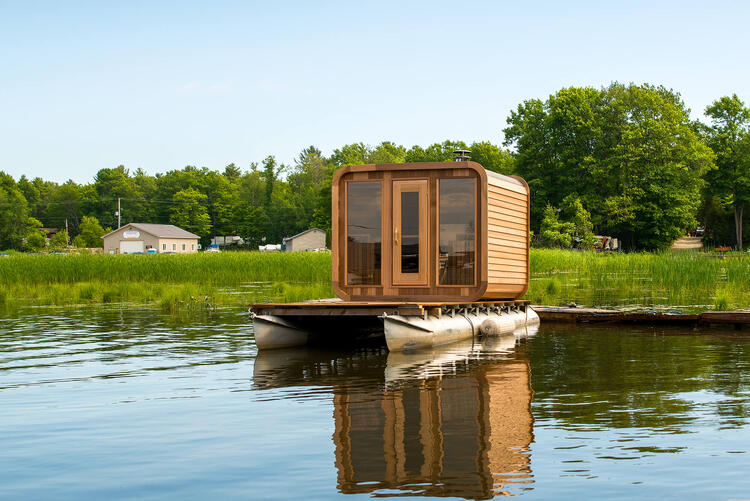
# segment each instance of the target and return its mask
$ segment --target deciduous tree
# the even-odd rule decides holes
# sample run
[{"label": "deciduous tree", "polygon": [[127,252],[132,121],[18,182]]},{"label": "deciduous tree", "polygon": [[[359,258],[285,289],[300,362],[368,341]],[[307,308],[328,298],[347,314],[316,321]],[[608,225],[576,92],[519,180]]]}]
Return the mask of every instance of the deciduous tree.
[{"label": "deciduous tree", "polygon": [[716,156],[717,169],[707,175],[710,193],[719,196],[724,203],[732,208],[734,215],[736,244],[738,249],[743,250],[743,219],[744,209],[750,202],[750,110],[734,93],[731,97],[725,96],[715,101],[705,109],[705,113],[711,120],[711,126],[708,130],[708,141]]}]

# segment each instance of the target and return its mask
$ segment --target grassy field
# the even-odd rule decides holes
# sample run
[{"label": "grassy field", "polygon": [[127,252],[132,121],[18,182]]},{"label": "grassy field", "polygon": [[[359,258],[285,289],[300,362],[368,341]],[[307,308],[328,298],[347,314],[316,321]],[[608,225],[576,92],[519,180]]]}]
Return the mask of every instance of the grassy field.
[{"label": "grassy field", "polygon": [[[152,304],[168,311],[201,310],[224,306],[244,306],[250,303],[273,301],[287,302],[334,296],[330,285],[331,262],[330,253],[290,253],[230,252],[210,254],[166,255],[14,255],[0,259],[0,308],[6,309],[21,305],[68,305],[114,303]],[[558,250],[533,249],[531,253],[532,278],[527,298],[536,304],[563,305],[573,302],[586,306],[689,311],[750,308],[750,258],[687,252],[603,254]]]}]

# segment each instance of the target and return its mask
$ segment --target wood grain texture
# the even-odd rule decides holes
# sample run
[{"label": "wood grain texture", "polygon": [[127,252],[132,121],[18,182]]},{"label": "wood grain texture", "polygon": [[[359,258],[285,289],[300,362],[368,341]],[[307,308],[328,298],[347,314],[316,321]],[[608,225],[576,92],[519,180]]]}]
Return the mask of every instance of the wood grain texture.
[{"label": "wood grain texture", "polygon": [[[514,300],[522,296],[528,286],[528,248],[529,194],[527,184],[521,179],[487,172],[476,162],[426,162],[407,164],[373,164],[343,167],[335,173],[332,184],[333,222],[332,226],[333,282],[335,294],[347,301],[442,301],[473,302],[485,298],[493,300]],[[450,286],[438,286],[438,179],[463,177],[477,178],[475,286],[456,285]],[[381,286],[347,286],[345,262],[346,246],[346,225],[345,189],[346,181],[362,181],[383,180]],[[427,228],[427,286],[399,285],[394,283],[393,196],[393,181],[426,179],[429,210]]]},{"label": "wood grain texture", "polygon": [[529,194],[527,184],[520,179],[514,178],[501,179],[495,176],[488,176],[488,263],[487,274],[488,286],[485,297],[496,297],[519,298],[527,291],[529,275],[528,268],[529,229]]}]

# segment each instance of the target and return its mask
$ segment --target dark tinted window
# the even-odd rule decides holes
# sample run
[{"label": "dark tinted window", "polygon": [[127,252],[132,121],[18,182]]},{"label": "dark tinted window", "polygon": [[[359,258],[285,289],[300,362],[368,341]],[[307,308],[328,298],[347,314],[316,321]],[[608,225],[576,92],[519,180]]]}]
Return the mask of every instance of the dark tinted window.
[{"label": "dark tinted window", "polygon": [[439,235],[438,284],[443,285],[474,285],[475,253],[475,230],[476,180],[472,178],[462,178],[458,179],[439,179]]},{"label": "dark tinted window", "polygon": [[346,206],[347,216],[347,285],[372,285],[381,284],[382,203],[381,182],[348,182]]}]

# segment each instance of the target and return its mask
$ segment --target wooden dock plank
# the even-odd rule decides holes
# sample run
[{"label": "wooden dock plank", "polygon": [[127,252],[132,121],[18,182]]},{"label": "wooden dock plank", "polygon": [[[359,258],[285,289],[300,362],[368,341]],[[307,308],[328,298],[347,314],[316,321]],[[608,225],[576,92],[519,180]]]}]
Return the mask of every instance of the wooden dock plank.
[{"label": "wooden dock plank", "polygon": [[542,322],[598,323],[602,323],[683,324],[719,324],[742,325],[750,324],[750,312],[705,312],[697,314],[664,313],[652,312],[625,312],[614,310],[583,308],[532,306],[539,316]]},{"label": "wooden dock plank", "polygon": [[426,310],[433,310],[441,308],[472,306],[486,306],[525,305],[530,302],[525,300],[511,301],[488,301],[467,303],[463,302],[416,302],[412,303],[402,302],[348,302],[337,300],[320,300],[316,301],[291,303],[263,303],[251,305],[250,310],[256,314],[283,316],[378,316],[384,313],[404,315],[423,315]]}]

